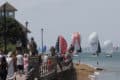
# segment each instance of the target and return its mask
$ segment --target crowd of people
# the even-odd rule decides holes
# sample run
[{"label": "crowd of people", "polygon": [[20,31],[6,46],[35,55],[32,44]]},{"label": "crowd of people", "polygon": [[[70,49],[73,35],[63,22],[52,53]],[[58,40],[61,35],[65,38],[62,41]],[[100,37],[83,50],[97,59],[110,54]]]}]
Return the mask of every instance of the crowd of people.
[{"label": "crowd of people", "polygon": [[22,75],[22,74],[26,72],[27,71],[28,63],[28,55],[26,54],[23,55],[23,54],[17,51],[15,52],[13,52],[11,51],[7,53],[9,54],[5,55],[1,50],[0,53],[0,80],[7,80],[5,79],[9,80],[13,80],[14,79],[16,74],[20,75],[21,77]]},{"label": "crowd of people", "polygon": [[22,76],[22,74],[26,74],[27,75],[29,63],[29,57],[32,56],[36,56],[36,55],[40,57],[40,63],[47,64],[45,63],[50,64],[51,64],[51,61],[47,58],[50,56],[54,56],[56,59],[56,61],[61,70],[62,70],[63,65],[66,65],[72,62],[72,59],[71,54],[73,53],[74,49],[75,48],[71,45],[68,51],[68,53],[64,54],[56,53],[56,51],[55,47],[51,47],[50,50],[51,54],[49,55],[45,55],[42,57],[39,55],[35,53],[38,53],[36,49],[37,45],[36,47],[36,42],[35,44],[33,37],[31,40],[33,45],[29,45],[33,47],[29,49],[32,51],[27,53],[22,51],[20,47],[16,47],[16,51],[13,52],[13,51],[8,52],[8,54],[4,54],[4,51],[2,50],[0,50],[0,80],[11,80],[15,78],[16,74],[19,74],[17,75]]}]

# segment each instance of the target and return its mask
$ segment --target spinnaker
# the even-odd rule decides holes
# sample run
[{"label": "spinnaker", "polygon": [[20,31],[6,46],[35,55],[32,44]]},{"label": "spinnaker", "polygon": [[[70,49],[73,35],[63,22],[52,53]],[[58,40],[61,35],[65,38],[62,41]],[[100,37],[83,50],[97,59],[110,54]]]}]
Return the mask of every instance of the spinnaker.
[{"label": "spinnaker", "polygon": [[104,46],[105,52],[107,55],[108,56],[112,56],[113,50],[113,44],[111,40],[107,40],[104,42]]},{"label": "spinnaker", "polygon": [[89,43],[91,47],[93,53],[97,55],[98,57],[99,53],[101,53],[101,48],[98,36],[99,35],[95,32],[94,32],[90,34],[89,39]]},{"label": "spinnaker", "polygon": [[76,53],[81,52],[82,52],[81,43],[81,37],[79,32],[74,32],[72,35],[72,44],[74,47],[75,52],[78,52]]},{"label": "spinnaker", "polygon": [[65,54],[67,51],[67,42],[63,36],[61,34],[60,37],[59,35],[56,43],[56,48],[55,46],[57,53]]}]

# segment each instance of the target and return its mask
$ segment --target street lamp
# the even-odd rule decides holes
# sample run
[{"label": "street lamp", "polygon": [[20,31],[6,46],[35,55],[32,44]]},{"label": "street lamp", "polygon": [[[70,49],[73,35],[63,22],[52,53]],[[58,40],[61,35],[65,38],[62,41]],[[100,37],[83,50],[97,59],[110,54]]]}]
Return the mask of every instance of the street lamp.
[{"label": "street lamp", "polygon": [[28,34],[27,36],[28,30],[28,21],[25,22],[26,29],[24,30],[26,30],[25,33],[26,37],[26,41],[25,46],[27,50],[28,38]]},{"label": "street lamp", "polygon": [[[28,31],[28,21],[25,22],[26,30],[26,37],[27,39],[28,37],[27,33]],[[26,39],[26,43],[28,40]]]},{"label": "street lamp", "polygon": [[43,54],[43,28],[41,28],[41,42],[42,52]]},{"label": "street lamp", "polygon": [[7,39],[6,34],[6,4],[4,4],[3,12],[4,14],[4,25],[3,23],[4,31],[4,52],[6,55],[7,51],[7,41],[6,37]]},{"label": "street lamp", "polygon": [[25,22],[26,28],[26,33],[27,31],[28,25],[28,21]]}]

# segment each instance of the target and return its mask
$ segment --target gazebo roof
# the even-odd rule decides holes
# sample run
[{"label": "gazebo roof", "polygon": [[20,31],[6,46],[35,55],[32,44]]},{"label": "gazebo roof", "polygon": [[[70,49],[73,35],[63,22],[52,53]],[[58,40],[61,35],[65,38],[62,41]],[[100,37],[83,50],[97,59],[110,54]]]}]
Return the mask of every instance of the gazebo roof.
[{"label": "gazebo roof", "polygon": [[[4,6],[6,6],[6,11],[16,11],[18,10],[9,3],[8,2],[4,3],[4,4],[0,6],[0,11],[3,11],[4,10]],[[15,19],[18,23],[24,32],[28,31],[26,32],[30,33],[32,32],[28,29],[26,29],[26,26],[25,26],[19,22],[19,21]]]},{"label": "gazebo roof", "polygon": [[0,6],[0,11],[3,11],[4,10],[4,6],[6,6],[6,11],[17,11],[17,9],[13,6],[7,2],[5,3],[4,4]]}]

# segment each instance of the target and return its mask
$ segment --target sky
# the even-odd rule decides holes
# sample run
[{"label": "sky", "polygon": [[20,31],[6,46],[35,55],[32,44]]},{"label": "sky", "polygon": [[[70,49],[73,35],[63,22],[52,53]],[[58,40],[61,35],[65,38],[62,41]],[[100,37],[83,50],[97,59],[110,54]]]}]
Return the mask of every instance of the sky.
[{"label": "sky", "polygon": [[114,45],[116,45],[120,43],[120,36],[119,38],[120,32],[120,4],[119,6],[120,1],[118,0],[0,0],[0,5],[7,1],[19,10],[16,13],[16,19],[20,21],[21,23],[25,24],[26,21],[30,22],[29,23],[28,28],[33,32],[29,34],[29,39],[32,35],[35,39],[35,40],[40,47],[41,43],[41,28],[45,29],[44,30],[43,32],[44,36],[44,44],[48,46],[54,46],[56,42],[58,35],[63,35],[67,41],[69,46],[71,42],[71,36],[73,32],[80,32],[81,38],[81,45],[84,47],[88,46],[88,39],[89,35],[93,32],[97,32],[102,46],[105,40],[110,40],[112,41]]}]

